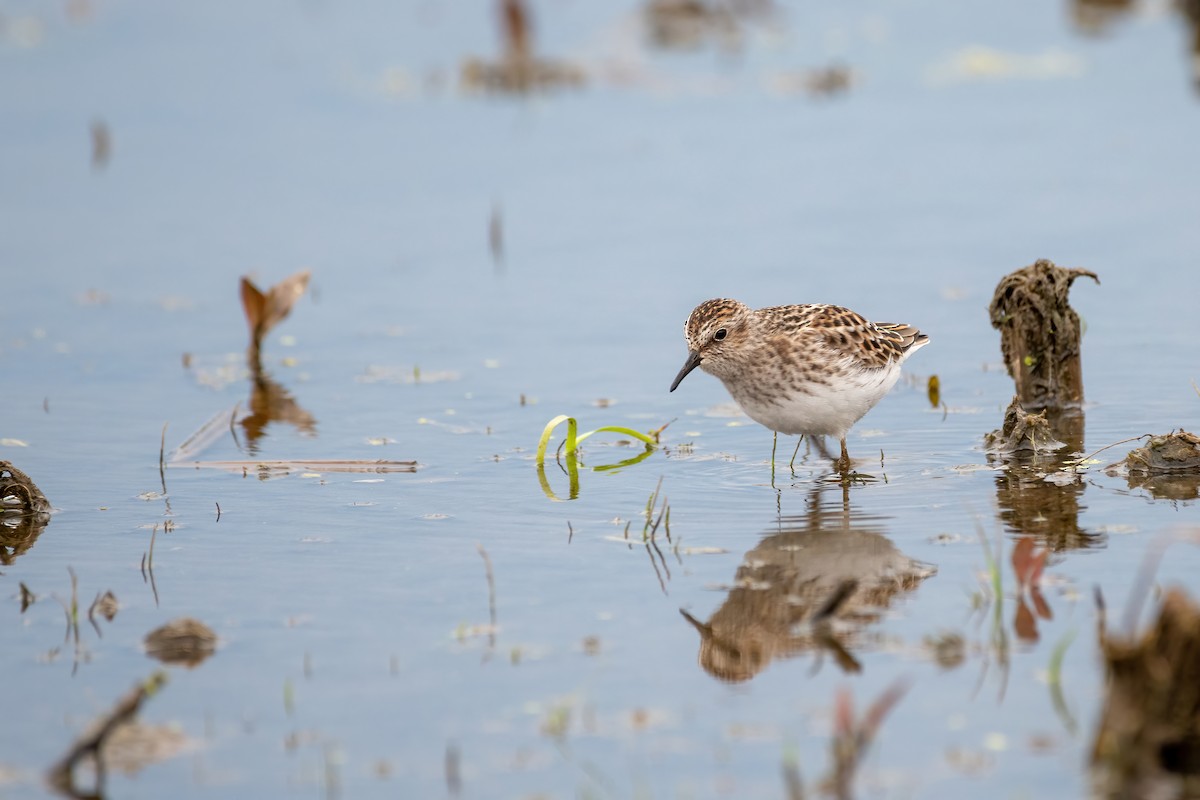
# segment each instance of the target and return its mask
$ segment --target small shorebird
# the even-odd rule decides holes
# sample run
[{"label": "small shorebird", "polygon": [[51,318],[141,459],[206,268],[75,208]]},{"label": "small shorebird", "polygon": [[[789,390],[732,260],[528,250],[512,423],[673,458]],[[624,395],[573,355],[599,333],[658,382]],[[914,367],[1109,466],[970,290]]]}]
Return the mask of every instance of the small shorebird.
[{"label": "small shorebird", "polygon": [[690,354],[670,387],[672,392],[696,366],[719,378],[744,412],[755,421],[777,433],[838,437],[842,451],[834,467],[845,475],[851,468],[845,437],[850,428],[886,395],[899,378],[902,362],[930,340],[916,328],[908,324],[874,323],[845,307],[823,304],[787,305],[754,310],[733,299],[711,299],[693,309],[683,329]]}]

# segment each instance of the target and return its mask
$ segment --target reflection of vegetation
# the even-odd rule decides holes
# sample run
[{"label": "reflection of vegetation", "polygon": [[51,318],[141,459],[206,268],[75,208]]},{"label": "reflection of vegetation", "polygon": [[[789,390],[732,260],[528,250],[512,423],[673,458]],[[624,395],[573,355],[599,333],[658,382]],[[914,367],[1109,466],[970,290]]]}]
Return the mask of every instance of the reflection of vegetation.
[{"label": "reflection of vegetation", "polygon": [[79,619],[78,585],[77,577],[73,569],[69,565],[67,569],[71,579],[71,594],[70,603],[57,595],[53,595],[63,608],[66,619],[66,633],[64,637],[64,644],[74,639],[74,657],[72,675],[77,670],[80,658],[85,652],[81,641]]},{"label": "reflection of vegetation", "polygon": [[[670,580],[670,571],[663,553],[656,540],[657,531],[662,525],[667,541],[671,542],[670,525],[670,508],[665,496],[662,496],[661,508],[658,507],[661,494],[662,477],[649,497],[643,513],[645,520],[642,533],[642,540],[645,545],[661,589],[666,595],[666,583],[663,576]],[[628,539],[629,523],[625,530],[625,538]]]},{"label": "reflection of vegetation", "polygon": [[1001,675],[1000,698],[1004,696],[1007,684],[1010,661],[1009,643],[1003,621],[1003,593],[1001,565],[1003,542],[998,533],[995,554],[990,548],[986,535],[980,527],[978,535],[983,550],[987,571],[987,578],[977,599],[976,606],[984,614],[989,608],[992,612],[989,632],[990,637],[980,677],[980,686],[986,677],[993,658],[997,661]]},{"label": "reflection of vegetation", "polygon": [[[66,625],[63,644],[73,643],[73,659],[72,674],[75,674],[81,661],[87,662],[91,657],[81,635],[81,626],[82,608],[79,600],[78,579],[74,569],[68,565],[67,569],[71,582],[71,590],[69,600],[52,591],[51,595],[63,609]],[[97,594],[87,611],[87,619],[99,637],[103,634],[96,618],[97,614],[110,622],[114,619],[119,609],[118,601],[111,591]],[[21,608],[22,614],[39,598],[22,582],[20,586]],[[57,657],[61,646],[56,646],[49,651],[48,658]]]},{"label": "reflection of vegetation", "polygon": [[824,781],[828,791],[840,800],[847,800],[853,796],[853,784],[858,768],[886,717],[907,691],[907,685],[901,680],[885,690],[866,710],[860,719],[855,716],[853,706],[853,698],[849,689],[843,688],[838,692],[835,702],[835,729],[832,741],[833,773]]},{"label": "reflection of vegetation", "polygon": [[537,447],[535,458],[539,481],[542,489],[549,499],[558,500],[545,474],[545,462],[548,445],[555,429],[561,424],[567,423],[567,435],[555,453],[563,453],[563,461],[558,462],[570,479],[568,499],[577,499],[579,492],[579,448],[583,441],[598,433],[615,433],[632,437],[644,443],[645,449],[635,456],[616,463],[592,467],[593,472],[611,471],[636,464],[647,458],[658,444],[661,432],[666,428],[666,424],[648,433],[643,433],[627,427],[617,426],[604,426],[582,434],[578,434],[578,424],[575,418],[565,415],[559,415],[552,419],[544,428]]},{"label": "reflection of vegetation", "polygon": [[50,515],[0,516],[0,565],[10,566],[17,557],[27,552],[35,543],[50,520]]},{"label": "reflection of vegetation", "polygon": [[1066,652],[1075,637],[1074,632],[1069,632],[1056,645],[1051,655],[1047,672],[1047,682],[1049,686],[1053,706],[1069,733],[1074,735],[1077,729],[1077,724],[1066,703],[1062,683],[1062,663]]},{"label": "reflection of vegetation", "polygon": [[[144,701],[155,695],[168,682],[165,672],[157,671],[119,700],[112,710],[98,720],[67,752],[49,771],[49,781],[54,788],[71,797],[102,797],[106,771],[105,744],[123,727],[131,723]],[[75,771],[79,762],[89,757],[94,760],[96,771],[96,781],[94,789],[89,792],[78,789],[75,780]]]},{"label": "reflection of vegetation", "polygon": [[[830,741],[830,771],[817,786],[820,795],[849,800],[855,796],[853,791],[858,769],[887,716],[907,691],[909,686],[903,681],[898,681],[886,689],[866,710],[861,717],[856,717],[851,690],[844,687],[839,689],[835,697],[833,710],[834,728]],[[806,796],[799,768],[798,757],[790,746],[784,755],[782,770],[787,800],[801,800]]]},{"label": "reflection of vegetation", "polygon": [[1006,458],[1007,469],[996,473],[995,480],[999,518],[1008,530],[1014,533],[1032,536],[1054,552],[1103,546],[1106,538],[1103,534],[1092,532],[1080,526],[1081,499],[1087,486],[1082,480],[1059,469],[1060,462],[1057,458],[1047,464],[1035,456]]},{"label": "reflection of vegetation", "polygon": [[[1050,551],[1044,548],[1036,548],[1032,537],[1020,537],[1013,548],[1011,559],[1014,573],[1017,582],[1016,607],[1013,626],[1017,637],[1025,642],[1036,642],[1039,638],[1036,619],[1052,620],[1052,613],[1041,591],[1041,577]],[[1031,602],[1027,606],[1026,597]],[[1028,606],[1033,605],[1033,612]]]},{"label": "reflection of vegetation", "polygon": [[252,389],[249,404],[250,413],[239,421],[246,435],[247,448],[252,455],[258,453],[258,441],[265,435],[267,427],[273,422],[282,422],[295,426],[303,436],[316,436],[316,421],[312,414],[298,404],[285,387],[275,381],[256,363],[252,376]]}]

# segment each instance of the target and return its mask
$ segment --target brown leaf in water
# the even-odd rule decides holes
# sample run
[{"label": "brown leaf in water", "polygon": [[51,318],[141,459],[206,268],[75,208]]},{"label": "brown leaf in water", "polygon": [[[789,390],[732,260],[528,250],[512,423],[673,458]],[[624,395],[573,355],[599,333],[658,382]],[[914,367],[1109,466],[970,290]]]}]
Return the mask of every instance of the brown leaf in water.
[{"label": "brown leaf in water", "polygon": [[287,317],[297,300],[305,293],[312,271],[305,270],[288,277],[263,293],[248,277],[242,276],[240,287],[241,298],[251,337],[251,353],[257,356],[262,340],[270,330]]}]

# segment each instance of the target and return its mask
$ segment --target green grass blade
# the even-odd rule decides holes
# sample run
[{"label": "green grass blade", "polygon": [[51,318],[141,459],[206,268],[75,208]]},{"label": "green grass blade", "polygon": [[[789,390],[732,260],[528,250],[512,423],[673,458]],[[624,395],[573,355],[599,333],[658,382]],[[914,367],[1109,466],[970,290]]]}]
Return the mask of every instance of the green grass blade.
[{"label": "green grass blade", "polygon": [[[656,443],[650,435],[626,427],[616,426],[604,426],[577,436],[577,444],[581,443],[586,439],[597,433],[606,432],[616,433],[633,437],[651,446],[655,446]],[[568,437],[568,449],[570,449],[570,437]]]},{"label": "green grass blade", "polygon": [[567,452],[573,452],[578,446],[576,437],[577,423],[575,419],[566,415],[560,415],[553,418],[546,426],[543,431],[536,450],[536,465],[544,465],[547,446],[554,430],[557,426],[564,422],[568,423],[567,444]]}]

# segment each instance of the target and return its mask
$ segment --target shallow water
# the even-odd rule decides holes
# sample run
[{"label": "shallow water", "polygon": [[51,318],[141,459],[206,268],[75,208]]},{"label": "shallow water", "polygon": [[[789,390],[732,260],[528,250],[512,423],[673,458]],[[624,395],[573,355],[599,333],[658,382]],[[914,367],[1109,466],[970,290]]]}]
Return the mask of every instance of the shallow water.
[{"label": "shallow water", "polygon": [[[783,766],[794,761],[810,789],[827,773],[838,692],[850,691],[859,714],[898,681],[909,688],[885,720],[857,778],[861,795],[940,797],[1086,794],[1088,754],[1103,696],[1092,589],[1101,586],[1118,628],[1142,560],[1164,535],[1195,529],[1194,501],[1163,500],[1093,467],[1079,481],[1025,485],[982,452],[1012,393],[985,310],[997,279],[1041,257],[1096,271],[1103,283],[1077,282],[1071,299],[1085,321],[1086,453],[1131,436],[1199,426],[1194,334],[1200,122],[1181,17],[1155,8],[1116,19],[1101,37],[1082,36],[1064,4],[912,4],[829,10],[789,5],[774,22],[752,24],[741,51],[659,52],[638,33],[634,8],[538,6],[538,51],[581,64],[594,78],[585,89],[524,98],[471,96],[455,87],[459,60],[496,52],[490,11],[412,4],[351,12],[321,4],[170,8],[94,7],[79,20],[36,4],[11,4],[1,29],[0,276],[1,456],[30,474],[58,510],[34,544],[3,565],[0,662],[11,686],[0,741],[0,795],[46,796],[43,774],[90,722],[158,666],[141,651],[145,633],[180,615],[203,619],[221,639],[217,654],[193,669],[176,668],[139,718],[183,732],[183,752],[108,781],[110,796],[784,796]],[[770,433],[732,412],[720,383],[700,372],[666,392],[685,355],[681,322],[698,301],[730,295],[753,305],[836,301],[874,318],[915,323],[934,340],[907,364],[909,377],[851,432],[850,451],[877,480],[842,491],[815,450],[770,478]],[[304,267],[314,270],[311,292],[265,344],[265,368],[312,430],[276,420],[248,454],[244,426],[218,424],[198,459],[416,459],[416,473],[373,474],[302,470],[281,478],[175,465],[158,474],[163,425],[168,453],[209,420],[244,415],[252,396],[236,282],[247,273],[266,286]],[[860,562],[858,547],[929,571],[834,630],[843,655],[787,615],[795,602],[745,588],[807,581],[817,536],[831,565]],[[544,423],[564,412],[583,426],[666,427],[662,448],[626,469],[592,471],[641,452],[601,434],[586,445],[577,499],[557,503],[543,492],[531,457]],[[1021,531],[1054,545],[1042,591],[1053,618],[1022,622],[1009,559]],[[798,72],[836,61],[856,70],[849,92],[823,99],[777,90]],[[72,567],[81,605],[112,589],[121,605],[113,622],[81,623],[79,648],[62,638]],[[736,641],[753,666],[724,669],[680,609]],[[1155,574],[1158,584],[1192,584],[1200,553],[1179,542]],[[642,544],[643,510],[660,480],[672,539]],[[982,537],[1003,549],[1003,602],[987,602]],[[112,132],[108,164],[89,164],[88,125],[100,118]],[[929,643],[958,636],[963,656],[940,666]],[[1051,657],[1065,645],[1060,697],[1047,682]],[[569,496],[568,476],[552,465],[545,476],[558,499]],[[766,581],[738,571],[744,561],[783,571]],[[924,382],[936,373],[946,407],[931,407]],[[489,251],[489,218],[502,227],[502,260]],[[153,586],[142,569],[154,528]],[[22,613],[20,583],[39,597]],[[1097,456],[1116,462],[1131,443]]]}]

